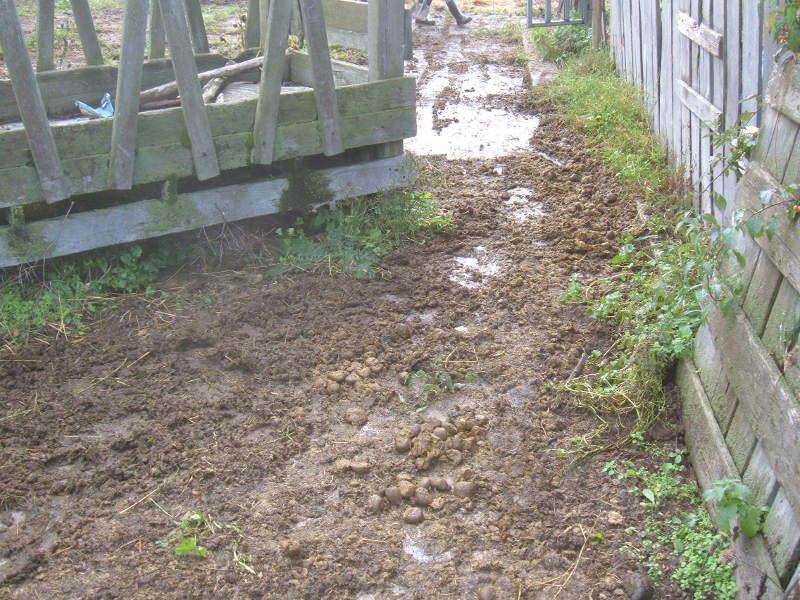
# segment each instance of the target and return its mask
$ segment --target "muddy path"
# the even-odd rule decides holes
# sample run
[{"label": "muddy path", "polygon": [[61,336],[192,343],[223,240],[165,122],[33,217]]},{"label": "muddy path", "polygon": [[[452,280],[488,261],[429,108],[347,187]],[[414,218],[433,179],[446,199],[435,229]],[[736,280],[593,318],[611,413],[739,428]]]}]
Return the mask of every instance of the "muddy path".
[{"label": "muddy path", "polygon": [[[0,598],[455,598],[636,598],[632,579],[641,567],[618,552],[625,528],[639,525],[643,512],[623,483],[600,472],[607,454],[569,465],[559,453],[597,424],[547,385],[566,379],[584,353],[611,344],[604,326],[558,301],[572,273],[603,274],[621,236],[636,219],[635,207],[620,195],[615,178],[584,150],[582,139],[544,108],[531,105],[520,43],[500,33],[501,17],[479,16],[466,29],[456,28],[445,15],[434,13],[438,24],[418,32],[418,51],[411,66],[419,75],[420,138],[407,145],[419,153],[418,188],[435,194],[458,226],[449,236],[426,235],[382,262],[379,277],[359,281],[326,269],[274,279],[247,267],[195,274],[182,280],[183,300],[167,304],[131,299],[96,321],[84,337],[49,339],[0,358],[0,407],[4,416],[24,407],[17,416],[0,420]],[[419,385],[402,386],[401,374],[437,368],[475,374],[460,388],[421,402]],[[183,534],[208,550],[207,558],[175,555],[177,520],[201,511],[205,524],[187,522]],[[453,155],[432,155],[445,135]],[[633,448],[616,458],[646,458]],[[668,586],[659,597],[683,597]]]}]

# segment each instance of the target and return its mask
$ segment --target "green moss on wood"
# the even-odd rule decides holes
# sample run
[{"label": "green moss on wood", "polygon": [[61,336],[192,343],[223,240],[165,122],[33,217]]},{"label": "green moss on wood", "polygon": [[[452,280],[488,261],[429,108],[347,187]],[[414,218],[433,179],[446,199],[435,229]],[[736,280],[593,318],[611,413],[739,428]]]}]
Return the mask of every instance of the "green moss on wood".
[{"label": "green moss on wood", "polygon": [[304,167],[300,161],[295,161],[288,175],[288,186],[281,196],[279,206],[281,212],[287,212],[303,206],[325,204],[333,202],[334,198],[328,177],[320,172],[314,171]]},{"label": "green moss on wood", "polygon": [[1,236],[10,255],[22,263],[35,261],[41,259],[46,253],[51,243],[44,236],[45,222],[38,222],[25,225],[24,222],[16,221],[14,216],[10,214],[10,226],[0,231]]}]

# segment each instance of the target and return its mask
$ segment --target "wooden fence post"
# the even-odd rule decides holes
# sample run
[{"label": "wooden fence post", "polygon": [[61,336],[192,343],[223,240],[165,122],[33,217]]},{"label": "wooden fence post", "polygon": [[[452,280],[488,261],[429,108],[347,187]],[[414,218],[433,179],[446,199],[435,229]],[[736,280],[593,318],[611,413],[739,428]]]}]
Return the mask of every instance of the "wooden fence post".
[{"label": "wooden fence post", "polygon": [[252,161],[258,164],[271,164],[273,159],[278,117],[280,93],[286,61],[286,52],[292,9],[290,3],[281,1],[270,10],[264,29],[263,66],[259,89],[254,128],[254,141],[252,153]]},{"label": "wooden fence post", "polygon": [[603,0],[592,0],[592,38],[593,48],[596,50],[600,48],[602,41],[602,34]]},{"label": "wooden fence post", "polygon": [[165,34],[161,12],[158,0],[151,0],[150,11],[150,46],[148,56],[151,59],[163,58],[165,55]]},{"label": "wooden fence post", "polygon": [[54,63],[54,0],[39,0],[38,4],[37,19],[37,64],[36,68],[37,72],[53,70],[55,66]]},{"label": "wooden fence post", "polygon": [[244,48],[254,48],[259,47],[261,38],[261,26],[259,0],[248,0],[248,4],[246,17],[244,43]]},{"label": "wooden fence post", "polygon": [[[300,0],[303,23],[305,28],[315,93],[317,112],[322,128],[324,152],[326,156],[336,155],[344,151],[344,146],[341,133],[339,112],[329,48],[322,5],[320,0]],[[403,65],[402,45],[398,48],[400,64]],[[402,8],[402,0],[396,0],[397,4]],[[402,21],[400,21],[400,34],[402,35]]]},{"label": "wooden fence post", "polygon": [[119,71],[116,90],[116,104],[113,124],[110,160],[111,169],[111,187],[117,189],[130,189],[133,183],[134,163],[137,132],[137,123],[144,56],[147,34],[148,0],[127,0],[124,19]]},{"label": "wooden fence post", "polygon": [[86,60],[88,65],[100,65],[104,64],[102,52],[96,32],[90,8],[87,0],[70,0],[72,5],[73,15],[78,29],[79,35]]},{"label": "wooden fence post", "polygon": [[402,0],[369,0],[368,7],[368,46],[369,80],[373,81],[402,76],[404,71],[403,52],[404,24],[404,6]]},{"label": "wooden fence post", "polygon": [[193,52],[182,0],[159,0],[165,29],[177,82],[193,157],[196,175],[200,181],[218,176],[220,172],[207,114],[202,96],[202,91],[197,78],[197,68]]},{"label": "wooden fence post", "polygon": [[0,45],[3,49],[13,88],[45,199],[49,204],[69,197],[71,186],[69,180],[63,174],[54,139],[20,24],[14,0],[0,0]]},{"label": "wooden fence post", "polygon": [[200,4],[199,0],[184,0],[185,8],[191,35],[192,43],[195,53],[199,54],[208,53],[209,49],[208,41]]}]

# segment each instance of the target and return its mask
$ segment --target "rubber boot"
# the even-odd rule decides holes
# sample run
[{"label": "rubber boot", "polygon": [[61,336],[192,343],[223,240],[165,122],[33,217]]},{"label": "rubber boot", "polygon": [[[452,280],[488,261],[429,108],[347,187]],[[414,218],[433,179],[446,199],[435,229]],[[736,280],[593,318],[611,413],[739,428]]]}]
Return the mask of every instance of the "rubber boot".
[{"label": "rubber boot", "polygon": [[459,26],[464,25],[472,20],[472,18],[461,13],[457,5],[455,0],[445,0],[448,8],[450,12],[453,16]]},{"label": "rubber boot", "polygon": [[415,19],[416,23],[426,25],[431,25],[435,22],[429,19],[428,20],[428,16],[432,1],[433,0],[421,0],[418,5],[419,7],[416,12]]}]

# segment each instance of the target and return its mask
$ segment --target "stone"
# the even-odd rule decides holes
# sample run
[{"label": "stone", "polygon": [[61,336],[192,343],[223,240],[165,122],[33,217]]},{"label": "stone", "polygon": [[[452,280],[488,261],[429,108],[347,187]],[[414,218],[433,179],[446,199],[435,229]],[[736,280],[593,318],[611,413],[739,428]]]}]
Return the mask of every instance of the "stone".
[{"label": "stone", "polygon": [[355,373],[350,373],[345,377],[344,381],[349,384],[351,385],[355,385],[356,383],[361,381],[361,378]]},{"label": "stone", "polygon": [[394,443],[395,450],[399,453],[404,453],[409,451],[411,447],[411,441],[408,437],[400,436],[395,439],[395,445]]},{"label": "stone", "polygon": [[338,383],[342,383],[345,379],[347,374],[344,371],[338,370],[327,373],[327,378],[332,381]]},{"label": "stone", "polygon": [[401,503],[403,498],[401,492],[397,486],[388,486],[384,491],[384,495],[388,501],[392,504],[397,505]]},{"label": "stone", "polygon": [[424,519],[424,513],[420,508],[416,507],[410,507],[404,512],[403,517],[404,522],[411,524],[417,524],[421,523]]},{"label": "stone", "polygon": [[367,462],[356,461],[350,463],[350,470],[358,474],[364,474],[368,472],[371,468],[371,464]]},{"label": "stone", "polygon": [[624,524],[624,518],[619,512],[615,511],[609,511],[606,515],[606,519],[609,525],[614,526],[620,526]]},{"label": "stone", "polygon": [[382,512],[385,503],[384,498],[377,494],[372,494],[369,498],[367,504],[367,509],[372,513],[376,514]]},{"label": "stone", "polygon": [[415,492],[415,503],[420,506],[426,506],[430,505],[432,501],[432,497],[430,493],[426,488],[422,487],[418,487]]},{"label": "stone", "polygon": [[453,490],[454,495],[461,498],[468,498],[472,496],[475,492],[477,487],[474,482],[468,481],[459,481],[454,485]]},{"label": "stone", "polygon": [[365,410],[361,408],[352,408],[347,411],[345,418],[346,421],[351,424],[360,427],[366,423],[368,419],[367,414]]},{"label": "stone", "polygon": [[448,433],[446,428],[440,426],[433,429],[432,435],[437,438],[443,441],[448,438]]},{"label": "stone", "polygon": [[398,486],[400,493],[403,498],[408,499],[414,496],[416,489],[415,485],[409,481],[399,481]]}]

